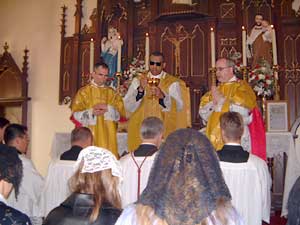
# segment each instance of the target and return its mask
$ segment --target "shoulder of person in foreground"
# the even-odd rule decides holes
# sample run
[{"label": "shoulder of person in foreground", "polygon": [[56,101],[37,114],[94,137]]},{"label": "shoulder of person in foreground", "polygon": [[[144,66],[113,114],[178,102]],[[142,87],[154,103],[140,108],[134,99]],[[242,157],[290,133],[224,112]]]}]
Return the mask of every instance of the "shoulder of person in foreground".
[{"label": "shoulder of person in foreground", "polygon": [[1,217],[0,220],[0,224],[6,225],[7,224],[15,224],[26,225],[30,225],[32,224],[28,216],[25,214],[9,206],[2,204],[0,206],[0,213]]}]

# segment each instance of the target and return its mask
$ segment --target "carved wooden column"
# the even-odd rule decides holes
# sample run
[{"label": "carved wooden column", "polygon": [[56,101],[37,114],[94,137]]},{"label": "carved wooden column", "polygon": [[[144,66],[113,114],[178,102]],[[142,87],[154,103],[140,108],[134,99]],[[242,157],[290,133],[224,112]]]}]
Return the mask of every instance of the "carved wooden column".
[{"label": "carved wooden column", "polygon": [[75,15],[75,30],[73,42],[73,53],[72,72],[73,76],[76,76],[76,85],[72,85],[72,91],[71,89],[72,96],[74,96],[80,86],[80,80],[81,82],[80,75],[78,72],[79,70],[79,62],[80,42],[80,35],[81,29],[82,9],[82,0],[77,0]]}]

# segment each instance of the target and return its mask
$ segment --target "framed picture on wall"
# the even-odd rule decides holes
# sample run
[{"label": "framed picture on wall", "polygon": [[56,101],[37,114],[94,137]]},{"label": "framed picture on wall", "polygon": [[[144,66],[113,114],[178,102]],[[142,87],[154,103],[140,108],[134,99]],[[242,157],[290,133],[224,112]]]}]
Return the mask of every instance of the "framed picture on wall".
[{"label": "framed picture on wall", "polygon": [[270,132],[288,132],[289,130],[289,113],[288,102],[284,100],[279,100],[281,101],[267,101],[266,104],[266,123],[267,131]]}]

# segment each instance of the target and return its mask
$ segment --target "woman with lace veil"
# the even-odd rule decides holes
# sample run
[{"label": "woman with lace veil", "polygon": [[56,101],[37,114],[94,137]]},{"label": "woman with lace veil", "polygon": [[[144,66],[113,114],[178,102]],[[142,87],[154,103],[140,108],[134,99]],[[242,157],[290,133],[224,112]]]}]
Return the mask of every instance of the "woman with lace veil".
[{"label": "woman with lace veil", "polygon": [[208,139],[204,135],[193,129],[181,129],[170,134],[158,152],[150,173],[147,186],[136,203],[125,208],[115,225],[193,225],[197,224],[204,225],[240,225],[244,224],[237,212],[231,204],[231,195],[225,183],[216,153]]},{"label": "woman with lace veil", "polygon": [[122,173],[120,164],[115,157],[110,151],[99,147],[91,146],[81,150],[75,165],[78,169],[71,178],[70,183],[72,194],[59,206],[51,211],[48,215],[43,224],[48,225],[86,225],[90,224],[97,225],[114,225],[121,212],[121,202],[118,188]]}]

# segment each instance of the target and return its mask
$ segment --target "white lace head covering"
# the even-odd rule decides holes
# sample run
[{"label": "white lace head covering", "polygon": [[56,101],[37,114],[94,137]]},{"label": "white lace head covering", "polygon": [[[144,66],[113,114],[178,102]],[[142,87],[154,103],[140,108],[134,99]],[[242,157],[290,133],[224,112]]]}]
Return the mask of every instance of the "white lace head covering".
[{"label": "white lace head covering", "polygon": [[81,162],[83,161],[83,165],[81,171],[81,173],[94,173],[100,171],[106,170],[107,169],[111,169],[112,173],[112,175],[118,177],[122,180],[122,171],[121,166],[119,162],[116,158],[109,150],[99,147],[93,146],[89,146],[89,147],[82,149],[79,155],[75,164],[75,168],[79,168]]}]

